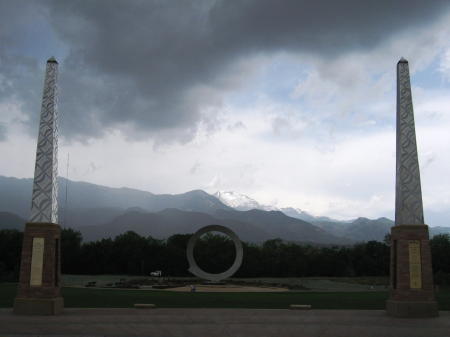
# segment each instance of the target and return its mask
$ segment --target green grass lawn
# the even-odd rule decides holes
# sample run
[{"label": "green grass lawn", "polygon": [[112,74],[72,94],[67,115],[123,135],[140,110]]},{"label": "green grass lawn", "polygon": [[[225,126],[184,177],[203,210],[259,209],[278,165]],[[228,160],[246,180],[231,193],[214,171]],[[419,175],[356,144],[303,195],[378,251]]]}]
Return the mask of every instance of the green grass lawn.
[{"label": "green grass lawn", "polygon": [[[387,292],[289,292],[267,293],[184,293],[165,291],[131,290],[99,289],[86,288],[62,288],[66,307],[132,307],[134,303],[153,303],[159,307],[224,308],[264,308],[269,309],[286,308],[291,304],[311,304],[314,309],[384,309],[387,296]],[[12,307],[16,291],[16,284],[5,283],[0,285],[0,307]],[[450,290],[438,292],[439,310],[450,310]]]}]

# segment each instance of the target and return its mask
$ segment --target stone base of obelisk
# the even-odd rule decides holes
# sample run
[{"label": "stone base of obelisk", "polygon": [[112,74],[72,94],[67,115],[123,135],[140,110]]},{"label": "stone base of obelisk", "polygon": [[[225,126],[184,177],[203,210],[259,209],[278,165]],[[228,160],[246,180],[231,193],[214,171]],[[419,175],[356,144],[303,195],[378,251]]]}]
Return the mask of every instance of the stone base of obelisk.
[{"label": "stone base of obelisk", "polygon": [[56,315],[62,313],[64,304],[60,289],[61,287],[60,248],[61,230],[59,225],[50,223],[27,223],[24,233],[21,260],[20,273],[17,296],[14,303],[14,314],[37,315]]},{"label": "stone base of obelisk", "polygon": [[431,253],[429,245],[428,225],[398,225],[391,228],[391,282],[390,296],[386,303],[386,310],[388,315],[395,317],[434,317],[438,316],[438,309],[434,294],[434,290],[431,259]]}]

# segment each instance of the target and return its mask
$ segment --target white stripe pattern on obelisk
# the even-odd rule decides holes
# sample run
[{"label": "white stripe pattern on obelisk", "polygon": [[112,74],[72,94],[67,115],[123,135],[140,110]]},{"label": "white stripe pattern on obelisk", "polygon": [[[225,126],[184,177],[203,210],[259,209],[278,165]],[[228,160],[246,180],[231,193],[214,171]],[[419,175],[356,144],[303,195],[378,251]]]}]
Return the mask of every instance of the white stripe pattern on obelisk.
[{"label": "white stripe pattern on obelisk", "polygon": [[397,134],[396,157],[396,197],[395,220],[395,225],[423,225],[424,223],[421,184],[418,158],[413,107],[408,62],[402,58],[397,65]]},{"label": "white stripe pattern on obelisk", "polygon": [[57,194],[58,190],[57,183],[57,165],[58,133],[57,92],[58,64],[55,59],[51,58],[47,62],[44,86],[37,147],[35,170],[32,197],[32,205],[31,209],[30,222],[35,223],[58,223],[58,215]]}]

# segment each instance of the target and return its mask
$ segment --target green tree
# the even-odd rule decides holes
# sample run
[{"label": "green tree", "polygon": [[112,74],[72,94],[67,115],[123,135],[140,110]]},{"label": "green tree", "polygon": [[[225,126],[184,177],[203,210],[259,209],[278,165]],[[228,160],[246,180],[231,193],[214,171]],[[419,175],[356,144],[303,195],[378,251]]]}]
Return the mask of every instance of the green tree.
[{"label": "green tree", "polygon": [[0,230],[0,281],[17,281],[19,276],[21,250],[23,237],[23,233],[17,230]]},{"label": "green tree", "polygon": [[147,239],[132,231],[129,231],[116,237],[114,241],[113,249],[114,261],[122,271],[128,274],[135,275],[139,274],[142,275],[143,273],[145,253],[148,243]]},{"label": "green tree", "polygon": [[450,284],[450,235],[446,234],[442,234],[436,235],[430,240],[430,245],[432,256],[432,261],[434,276],[434,281],[438,284]]},{"label": "green tree", "polygon": [[67,274],[80,273],[80,258],[82,237],[81,233],[70,228],[63,228],[61,232],[61,269],[62,273]]},{"label": "green tree", "polygon": [[233,241],[225,235],[215,235],[211,233],[205,233],[197,242],[194,251],[194,256],[199,267],[205,271],[211,273],[221,273],[231,267],[235,259],[235,249]]},{"label": "green tree", "polygon": [[188,271],[189,266],[186,255],[187,244],[192,234],[177,234],[173,235],[167,239],[166,244],[164,258],[164,266],[162,269],[165,275],[174,276],[192,276]]}]

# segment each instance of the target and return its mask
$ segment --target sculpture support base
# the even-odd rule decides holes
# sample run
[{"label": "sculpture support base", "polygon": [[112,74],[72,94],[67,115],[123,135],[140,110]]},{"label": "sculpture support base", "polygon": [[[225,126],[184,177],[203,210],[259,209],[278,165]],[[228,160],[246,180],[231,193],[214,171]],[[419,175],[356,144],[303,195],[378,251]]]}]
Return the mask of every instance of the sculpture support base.
[{"label": "sculpture support base", "polygon": [[434,294],[434,289],[429,241],[428,226],[424,225],[398,225],[391,228],[391,287],[389,299],[386,303],[386,310],[388,315],[395,317],[434,317],[438,316],[438,309]]},{"label": "sculpture support base", "polygon": [[63,312],[64,305],[64,301],[62,297],[48,298],[19,298],[17,297],[14,302],[14,314],[23,315],[57,315]]},{"label": "sculpture support base", "polygon": [[43,315],[56,315],[62,313],[63,309],[64,303],[60,290],[61,285],[60,256],[60,247],[61,231],[59,225],[50,223],[27,223],[25,229],[23,239],[20,272],[20,276],[17,296],[14,303],[14,314]]}]

